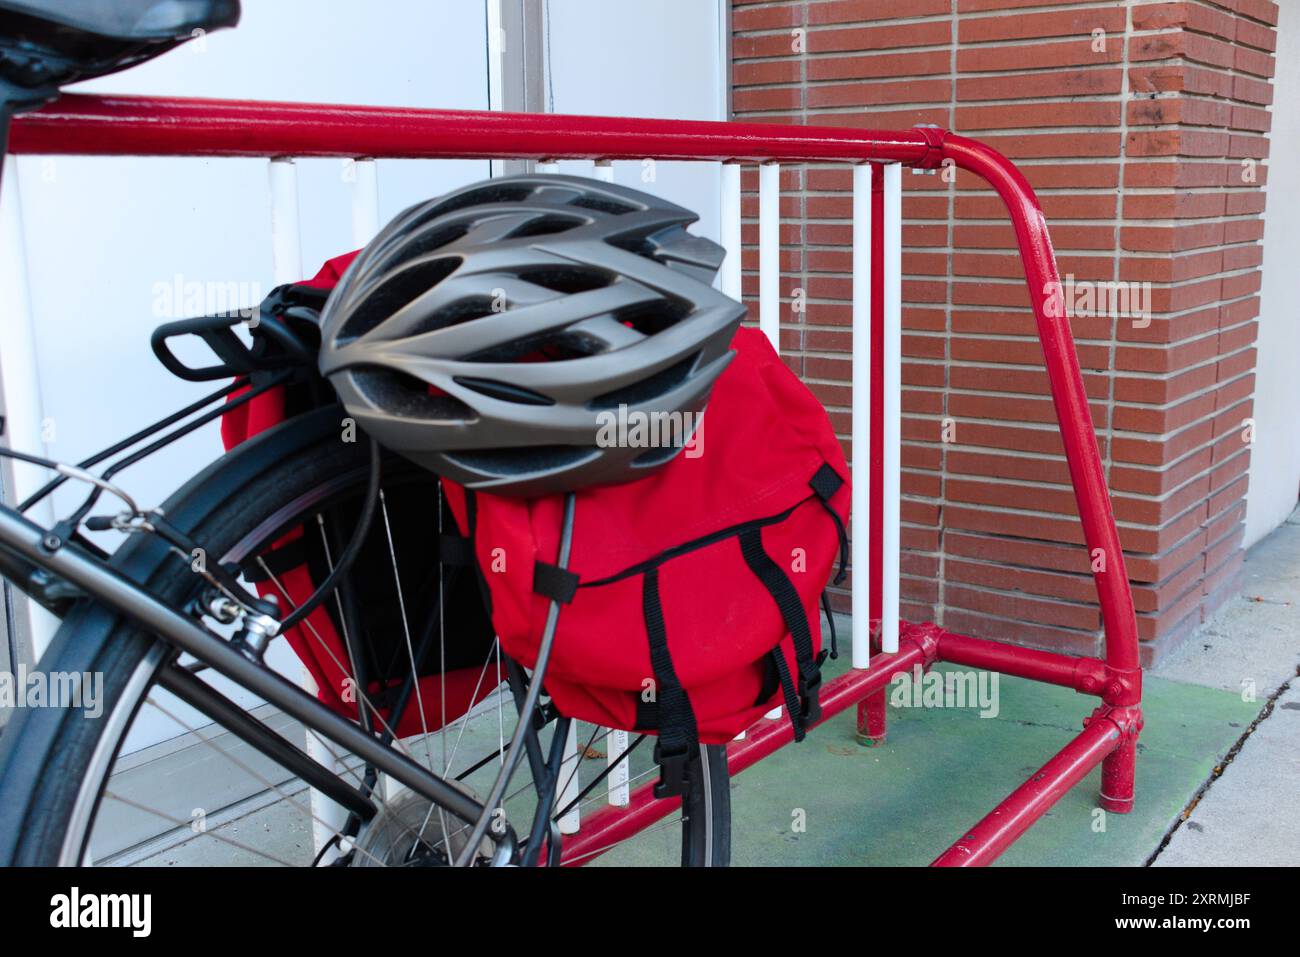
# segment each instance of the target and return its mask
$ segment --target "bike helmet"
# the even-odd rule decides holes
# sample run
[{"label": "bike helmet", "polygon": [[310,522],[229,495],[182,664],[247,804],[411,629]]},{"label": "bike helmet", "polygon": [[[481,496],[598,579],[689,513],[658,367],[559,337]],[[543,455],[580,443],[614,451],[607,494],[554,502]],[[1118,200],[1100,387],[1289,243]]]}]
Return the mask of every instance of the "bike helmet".
[{"label": "bike helmet", "polygon": [[[698,218],[690,211],[640,191],[575,176],[523,175],[482,182],[407,209],[382,230],[350,264],[323,308],[320,368],[357,424],[381,444],[466,487],[505,494],[532,496],[640,478],[678,453],[707,401],[712,385],[733,356],[728,345],[746,309],[710,286],[725,250],[685,228]],[[610,444],[610,424],[623,413],[623,422],[661,423],[653,434],[671,435],[677,444]]]}]

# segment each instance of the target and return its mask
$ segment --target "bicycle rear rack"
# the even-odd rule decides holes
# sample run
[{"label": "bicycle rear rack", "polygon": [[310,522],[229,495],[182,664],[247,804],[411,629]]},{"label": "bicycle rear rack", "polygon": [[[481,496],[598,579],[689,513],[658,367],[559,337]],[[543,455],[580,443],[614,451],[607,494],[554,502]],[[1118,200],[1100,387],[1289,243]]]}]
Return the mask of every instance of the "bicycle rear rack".
[{"label": "bicycle rear rack", "polygon": [[[1033,190],[1015,166],[987,145],[934,128],[888,131],[771,125],[142,97],[69,95],[12,123],[10,152],[28,154],[268,157],[271,161],[276,282],[301,279],[292,157],[335,157],[359,160],[353,184],[354,228],[361,242],[378,227],[373,158],[596,160],[595,174],[608,179],[613,160],[695,160],[722,163],[723,291],[740,298],[741,164],[759,165],[759,324],[776,344],[779,330],[779,176],[782,163],[841,163],[853,166],[853,565],[852,604],[853,670],[822,688],[823,720],[857,704],[859,735],[882,740],[885,733],[885,688],[894,677],[942,660],[1068,687],[1100,699],[1080,733],[933,863],[939,866],[988,865],[1099,763],[1102,768],[1100,805],[1121,814],[1132,809],[1137,735],[1142,727],[1140,662],[1133,602],[1068,318],[1046,306],[1059,278],[1048,230]],[[925,169],[954,165],[984,179],[1005,203],[1015,232],[1102,614],[1106,657],[1075,657],[951,633],[935,625],[899,622],[901,319],[901,166]],[[581,862],[675,811],[676,801],[655,801],[649,783],[633,792],[626,805],[601,808],[564,845],[565,862]],[[786,721],[762,721],[729,747],[729,767],[736,774],[786,744],[793,736]],[[871,655],[872,623],[877,623],[881,654]]]}]

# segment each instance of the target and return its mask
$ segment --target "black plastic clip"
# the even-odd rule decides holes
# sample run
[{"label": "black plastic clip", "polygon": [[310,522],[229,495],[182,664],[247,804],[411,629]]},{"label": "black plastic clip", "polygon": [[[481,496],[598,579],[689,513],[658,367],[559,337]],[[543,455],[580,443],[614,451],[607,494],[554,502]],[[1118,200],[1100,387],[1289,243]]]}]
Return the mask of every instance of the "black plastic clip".
[{"label": "black plastic clip", "polygon": [[654,759],[660,770],[660,777],[653,789],[654,798],[660,799],[682,795],[685,790],[687,765],[690,755],[690,749],[685,747],[666,752],[662,745],[662,739],[655,743]]},{"label": "black plastic clip", "polygon": [[821,666],[829,653],[824,648],[818,655],[815,661],[801,664],[799,668],[798,693],[800,701],[800,716],[806,728],[821,720],[822,710],[819,697],[822,680]]}]

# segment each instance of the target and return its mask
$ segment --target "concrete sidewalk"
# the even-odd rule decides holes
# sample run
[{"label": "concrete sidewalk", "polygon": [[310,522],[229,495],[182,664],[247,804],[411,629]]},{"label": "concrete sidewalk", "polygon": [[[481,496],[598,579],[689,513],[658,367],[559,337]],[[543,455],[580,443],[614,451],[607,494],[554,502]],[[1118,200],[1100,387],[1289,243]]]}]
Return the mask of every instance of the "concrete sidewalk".
[{"label": "concrete sidewalk", "polygon": [[1229,691],[1259,704],[1261,711],[1236,746],[1194,796],[1167,839],[1153,854],[1153,866],[1293,866],[1300,862],[1300,680],[1296,680],[1300,661],[1300,510],[1248,554],[1242,592],[1153,673],[1169,679]]}]

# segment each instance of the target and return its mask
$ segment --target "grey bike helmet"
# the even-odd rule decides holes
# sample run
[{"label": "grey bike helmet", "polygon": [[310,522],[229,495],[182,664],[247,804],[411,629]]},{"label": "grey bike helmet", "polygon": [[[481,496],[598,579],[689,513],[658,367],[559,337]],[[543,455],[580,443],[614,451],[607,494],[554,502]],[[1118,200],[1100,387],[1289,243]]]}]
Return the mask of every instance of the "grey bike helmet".
[{"label": "grey bike helmet", "polygon": [[[694,416],[665,421],[664,414],[701,412],[715,380],[733,356],[728,345],[746,309],[710,286],[725,252],[716,244],[686,231],[698,217],[684,208],[635,190],[575,176],[525,175],[486,181],[410,208],[385,227],[351,263],[323,308],[320,365],[352,418],[381,444],[468,488],[514,495],[537,495],[638,478],[675,456]],[[657,431],[678,438],[678,445],[629,447],[607,442],[621,405],[631,421],[677,424]]]}]

